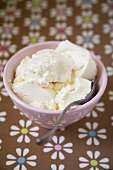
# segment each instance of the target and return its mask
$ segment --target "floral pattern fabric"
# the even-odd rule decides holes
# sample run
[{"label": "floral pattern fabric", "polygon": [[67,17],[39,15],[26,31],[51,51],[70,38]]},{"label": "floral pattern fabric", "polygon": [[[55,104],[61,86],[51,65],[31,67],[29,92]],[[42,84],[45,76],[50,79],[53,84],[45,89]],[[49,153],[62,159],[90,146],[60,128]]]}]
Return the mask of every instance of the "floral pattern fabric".
[{"label": "floral pattern fabric", "polygon": [[[113,99],[113,0],[69,0],[0,0],[0,170],[31,170],[29,169],[38,170],[36,169],[45,170],[102,170],[113,170]],[[108,77],[108,83],[107,88],[104,94],[93,110],[89,113],[81,120],[64,129],[58,130],[49,142],[42,146],[39,146],[35,143],[37,138],[48,132],[48,130],[33,122],[27,118],[14,106],[5,89],[3,83],[3,76],[4,68],[7,62],[12,56],[16,52],[27,45],[39,42],[55,40],[61,41],[67,39],[77,44],[86,48],[95,54],[104,63]],[[48,120],[48,124],[52,124],[56,121],[55,117],[52,122]]]}]

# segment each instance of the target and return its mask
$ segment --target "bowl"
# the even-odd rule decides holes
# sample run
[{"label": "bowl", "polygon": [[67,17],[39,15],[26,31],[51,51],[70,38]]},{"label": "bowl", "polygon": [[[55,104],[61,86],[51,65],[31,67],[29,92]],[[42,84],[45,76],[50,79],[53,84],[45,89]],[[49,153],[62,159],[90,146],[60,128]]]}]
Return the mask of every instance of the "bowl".
[{"label": "bowl", "polygon": [[[15,70],[16,68],[24,57],[26,56],[30,56],[40,50],[45,49],[54,49],[58,46],[59,42],[57,41],[48,41],[46,42],[38,43],[31,45],[27,46],[20,50],[11,57],[7,63],[5,67],[4,72],[3,79],[4,85],[8,94],[13,102],[20,111],[24,113],[25,116],[34,121],[45,128],[52,129],[57,119],[62,112],[61,110],[45,110],[36,108],[29,105],[25,103],[17,97],[14,93],[11,88],[11,84],[13,81],[15,73]],[[100,59],[98,59],[95,55],[91,54],[91,55],[96,62],[98,71],[96,81],[97,92],[95,96],[89,101],[86,103],[76,108],[74,108],[69,111],[64,115],[62,120],[59,125],[58,129],[64,128],[76,122],[81,119],[95,107],[99,100],[102,96],[106,88],[107,84],[107,76],[105,68],[103,64]]]}]

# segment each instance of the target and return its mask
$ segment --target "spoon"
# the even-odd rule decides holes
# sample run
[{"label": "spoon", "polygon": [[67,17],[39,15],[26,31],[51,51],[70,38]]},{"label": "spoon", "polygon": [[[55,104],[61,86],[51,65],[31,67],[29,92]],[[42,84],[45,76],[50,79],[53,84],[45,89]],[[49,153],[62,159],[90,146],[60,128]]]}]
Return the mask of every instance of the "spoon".
[{"label": "spoon", "polygon": [[77,105],[81,105],[87,103],[95,94],[96,88],[96,84],[94,80],[92,80],[91,83],[91,91],[85,98],[80,100],[74,101],[67,106],[62,112],[58,118],[52,130],[51,130],[46,134],[39,139],[40,138],[36,139],[36,143],[39,145],[41,145],[48,142],[52,139],[52,137],[55,133],[58,128],[59,123],[61,122],[62,118],[67,111],[68,111],[73,107]]}]

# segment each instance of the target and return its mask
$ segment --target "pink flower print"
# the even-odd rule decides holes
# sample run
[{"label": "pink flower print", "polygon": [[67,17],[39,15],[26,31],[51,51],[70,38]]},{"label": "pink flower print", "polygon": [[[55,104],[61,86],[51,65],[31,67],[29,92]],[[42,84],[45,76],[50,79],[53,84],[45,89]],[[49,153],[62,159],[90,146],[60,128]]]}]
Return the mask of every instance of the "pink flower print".
[{"label": "pink flower print", "polygon": [[53,150],[54,151],[52,155],[51,154],[51,159],[55,159],[53,160],[57,159],[58,156],[60,160],[64,160],[65,159],[65,155],[61,152],[64,151],[70,154],[73,152],[73,151],[71,147],[74,145],[71,143],[61,144],[64,142],[65,138],[64,136],[60,136],[59,139],[57,136],[53,136],[52,140],[54,143],[55,144],[49,143],[48,143],[44,145],[46,147],[42,150],[46,153],[49,152]]},{"label": "pink flower print", "polygon": [[107,13],[109,17],[112,17],[113,15],[113,3],[102,3],[101,5],[102,11],[103,13]]},{"label": "pink flower print", "polygon": [[20,18],[21,16],[21,10],[20,9],[12,8],[6,8],[6,10],[2,9],[0,12],[0,16],[2,19],[3,17],[5,21],[14,21],[16,17],[17,18]]},{"label": "pink flower print", "polygon": [[52,8],[50,11],[50,15],[51,17],[56,19],[58,21],[62,20],[63,21],[67,20],[67,18],[72,16],[73,15],[73,11],[72,7],[67,7],[66,4],[62,4],[64,5],[57,5],[57,7],[56,8]]},{"label": "pink flower print", "polygon": [[8,56],[9,58],[9,53],[15,53],[16,51],[17,46],[15,44],[11,45],[11,41],[7,40],[6,41],[2,40],[0,42],[0,57],[2,57],[2,56],[7,58]]},{"label": "pink flower print", "polygon": [[13,25],[15,24],[12,23],[3,23],[3,27],[0,27],[0,30],[1,38],[4,39],[6,38],[11,39],[13,35],[18,35],[19,31],[19,27]]},{"label": "pink flower print", "polygon": [[67,24],[65,23],[57,23],[55,27],[50,27],[50,28],[49,32],[50,36],[55,36],[55,39],[58,40],[63,40],[67,38],[67,36],[71,36],[73,34],[73,30],[72,26],[67,26]]}]

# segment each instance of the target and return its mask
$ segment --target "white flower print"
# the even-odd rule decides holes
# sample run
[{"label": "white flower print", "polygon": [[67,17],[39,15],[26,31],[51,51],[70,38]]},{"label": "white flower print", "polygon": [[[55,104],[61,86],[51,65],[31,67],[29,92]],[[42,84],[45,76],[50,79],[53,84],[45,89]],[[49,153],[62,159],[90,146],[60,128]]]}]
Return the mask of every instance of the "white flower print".
[{"label": "white flower print", "polygon": [[98,24],[99,22],[99,15],[97,14],[93,14],[91,10],[87,11],[82,11],[82,14],[78,16],[75,17],[75,21],[77,25],[79,25],[84,29],[89,28],[93,28],[93,24]]},{"label": "white flower print", "polygon": [[55,39],[58,40],[63,40],[67,38],[67,36],[71,36],[73,33],[73,27],[71,26],[67,26],[67,24],[65,23],[56,23],[55,27],[50,27],[49,34],[51,36],[55,36]]},{"label": "white flower print", "polygon": [[75,5],[77,6],[81,6],[82,9],[91,9],[93,5],[98,3],[98,0],[75,0]]},{"label": "white flower print", "polygon": [[112,64],[111,62],[112,66],[107,66],[106,68],[108,77],[109,76],[113,76],[113,61]]},{"label": "white flower print", "polygon": [[93,49],[94,48],[94,44],[99,44],[100,42],[100,35],[96,34],[94,36],[94,32],[91,30],[89,31],[84,31],[83,30],[82,35],[77,35],[76,38],[76,43],[83,46],[85,48]]},{"label": "white flower print", "polygon": [[105,129],[101,129],[97,130],[98,126],[98,124],[99,123],[95,122],[91,124],[90,122],[86,122],[86,129],[82,128],[80,128],[78,129],[79,135],[78,133],[78,138],[82,139],[83,138],[87,138],[86,143],[88,145],[92,145],[92,144],[96,145],[100,145],[99,138],[102,139],[107,139],[107,135],[105,133],[108,131]]},{"label": "white flower print", "polygon": [[97,55],[96,56],[100,61],[102,58],[102,56],[96,53],[94,52],[96,51],[90,50],[90,51],[93,55]]},{"label": "white flower print", "polygon": [[4,68],[7,62],[7,60],[5,59],[0,59],[0,77],[3,77]]},{"label": "white flower print", "polygon": [[26,35],[22,37],[22,43],[23,45],[36,43],[37,42],[41,42],[45,41],[46,37],[45,36],[41,36],[39,32],[33,33],[35,32],[29,32],[29,36],[26,36]]},{"label": "white flower print", "polygon": [[102,3],[101,5],[101,9],[103,13],[107,13],[109,17],[112,17],[113,15],[113,3]]},{"label": "white flower print", "polygon": [[109,100],[113,101],[113,90],[110,90],[109,92],[108,90]]},{"label": "white flower print", "polygon": [[0,122],[5,122],[7,113],[5,111],[1,111],[0,114]]},{"label": "white flower print", "polygon": [[13,35],[18,35],[19,31],[19,27],[18,26],[14,26],[14,24],[12,23],[3,23],[3,27],[0,26],[0,30],[1,38],[4,39],[6,38],[11,39]]},{"label": "white flower print", "polygon": [[56,8],[51,8],[50,11],[50,17],[54,18],[58,21],[62,21],[60,20],[64,21],[67,20],[67,17],[71,17],[73,14],[73,8],[71,7],[67,7],[67,5],[65,4],[60,5],[62,4],[58,5],[57,4]]},{"label": "white flower print", "polygon": [[24,26],[29,27],[30,30],[40,30],[42,26],[43,27],[47,25],[47,18],[41,17],[41,15],[39,14],[35,15],[37,14],[34,15],[33,13],[30,18],[25,18],[24,22]]},{"label": "white flower print", "polygon": [[3,17],[5,21],[13,21],[17,18],[20,18],[21,16],[21,10],[20,9],[12,8],[7,8],[5,9],[1,9],[0,12],[0,16],[2,19]]},{"label": "white flower print", "polygon": [[53,149],[54,153],[51,155],[51,159],[55,159],[53,160],[57,159],[57,156],[60,160],[64,160],[65,158],[64,154],[61,152],[64,151],[70,154],[74,151],[70,148],[74,145],[70,142],[70,143],[63,144],[62,146],[63,141],[64,143],[65,137],[64,136],[60,136],[59,139],[57,136],[53,136],[52,140],[54,143],[55,144],[49,143],[48,143],[44,145],[46,147],[42,150],[47,153],[48,152],[52,151]]},{"label": "white flower print", "polygon": [[1,95],[2,97],[2,95],[6,97],[8,96],[8,94],[4,87],[3,82],[0,82],[0,102],[2,99]]},{"label": "white flower print", "polygon": [[98,59],[101,60],[102,58],[102,56],[97,54],[95,54]]},{"label": "white flower print", "polygon": [[30,1],[30,0],[26,2],[26,8],[27,10],[31,10],[32,14],[34,12],[40,12],[43,10],[41,9],[46,9],[48,6],[48,1],[44,0],[34,0]]},{"label": "white flower print", "polygon": [[20,112],[19,112],[21,116],[22,115],[23,117],[24,113]]},{"label": "white flower print", "polygon": [[14,110],[15,109],[18,109],[16,105],[13,105]]},{"label": "white flower print", "polygon": [[54,164],[51,165],[51,170],[64,170],[65,166],[62,164],[59,165],[57,169],[57,166]]},{"label": "white flower print", "polygon": [[9,57],[9,53],[13,53],[12,54],[16,52],[17,45],[13,44],[14,45],[11,45],[11,41],[7,40],[3,41],[5,40],[1,40],[0,43],[0,57],[2,57],[2,56],[6,58]]},{"label": "white flower print", "polygon": [[103,24],[103,33],[108,34],[109,32],[110,37],[113,38],[113,19],[110,18],[108,21],[108,22],[109,23]]},{"label": "white flower print", "polygon": [[113,116],[111,116],[111,122],[112,120],[111,124],[113,127]]},{"label": "white flower print", "polygon": [[86,115],[86,117],[91,117],[91,116],[96,118],[97,116],[98,118],[98,112],[104,112],[105,110],[104,105],[106,105],[102,102],[99,102],[91,112]]},{"label": "white flower print", "polygon": [[[14,106],[13,104],[13,108],[16,110],[18,110],[18,109],[15,104]],[[21,113],[19,114],[23,116],[25,114],[21,112],[18,113]]]},{"label": "white flower print", "polygon": [[109,160],[108,158],[103,158],[99,159],[100,155],[101,155],[99,151],[95,151],[94,153],[91,151],[87,151],[87,156],[88,154],[89,159],[88,159],[84,157],[79,157],[79,161],[81,162],[79,165],[80,168],[86,168],[86,167],[90,170],[98,170],[102,169],[102,168],[106,170],[110,168],[109,164],[108,166]]},{"label": "white flower print", "polygon": [[28,157],[25,156],[29,153],[29,149],[27,148],[26,148],[22,150],[21,148],[17,148],[16,151],[16,156],[12,155],[13,154],[8,154],[7,157],[8,161],[7,159],[6,164],[8,166],[14,165],[12,164],[15,164],[15,168],[12,170],[27,170],[26,165],[27,164],[31,166],[32,167],[36,166],[36,162],[34,161],[38,158],[37,157],[36,155],[32,155]]},{"label": "white flower print", "polygon": [[105,54],[109,55],[110,54],[111,54],[111,58],[113,58],[113,39],[112,41],[111,39],[110,44],[107,44],[104,46],[105,50]]},{"label": "white flower print", "polygon": [[37,131],[39,130],[39,127],[37,126],[31,127],[30,129],[30,127],[32,123],[32,121],[31,120],[23,121],[25,120],[21,120],[19,121],[20,127],[13,125],[12,124],[11,129],[12,131],[10,133],[11,136],[19,135],[18,139],[17,137],[17,142],[20,143],[23,141],[25,141],[25,143],[29,143],[30,141],[29,135],[34,136],[32,137],[37,137],[39,135]]},{"label": "white flower print", "polygon": [[0,150],[1,148],[2,140],[0,138]]}]

